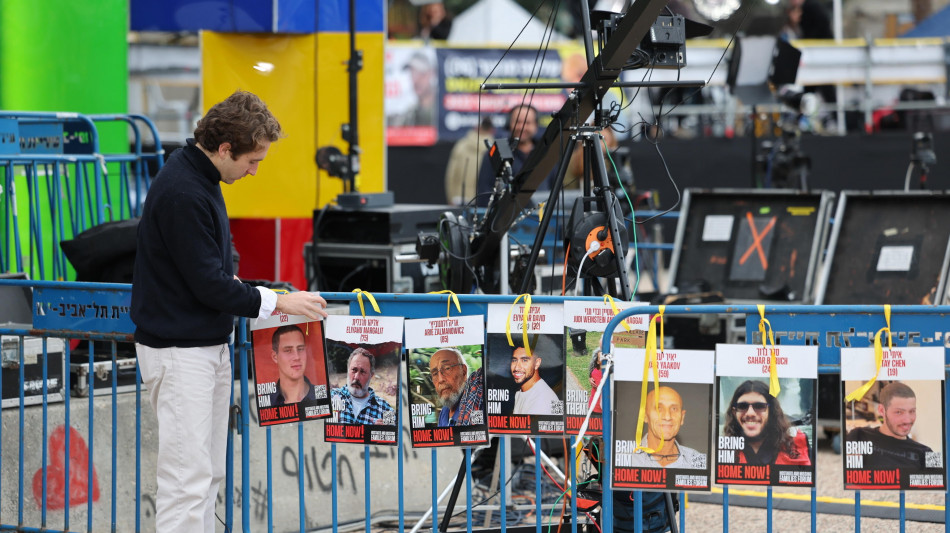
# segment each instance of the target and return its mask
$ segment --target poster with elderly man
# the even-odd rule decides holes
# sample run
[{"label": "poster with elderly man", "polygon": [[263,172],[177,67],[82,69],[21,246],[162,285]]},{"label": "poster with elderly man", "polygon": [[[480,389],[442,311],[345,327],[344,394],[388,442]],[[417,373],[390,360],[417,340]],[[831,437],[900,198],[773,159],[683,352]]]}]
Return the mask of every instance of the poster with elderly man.
[{"label": "poster with elderly man", "polygon": [[399,387],[404,317],[330,315],[326,320],[326,349],[328,362],[332,417],[324,425],[324,438],[326,442],[370,444],[377,445],[397,445],[398,431]]},{"label": "poster with elderly man", "polygon": [[711,486],[711,455],[712,413],[715,353],[708,350],[663,350],[656,352],[656,377],[651,367],[647,384],[643,382],[646,350],[617,348],[614,355],[613,438],[612,485],[616,490],[645,489],[663,491],[709,491]]},{"label": "poster with elderly man", "polygon": [[408,394],[410,413],[410,433],[413,447],[475,446],[488,443],[488,434],[485,413],[483,360],[484,318],[479,315],[406,320],[405,325],[405,338],[407,353]]}]

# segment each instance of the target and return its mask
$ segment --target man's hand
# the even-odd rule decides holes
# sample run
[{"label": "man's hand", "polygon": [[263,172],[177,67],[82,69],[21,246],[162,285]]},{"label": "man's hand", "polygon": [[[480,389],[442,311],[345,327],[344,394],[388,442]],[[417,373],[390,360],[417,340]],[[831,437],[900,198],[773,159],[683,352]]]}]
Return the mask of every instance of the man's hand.
[{"label": "man's hand", "polygon": [[317,293],[304,291],[284,294],[278,293],[277,300],[276,309],[283,313],[293,315],[304,315],[313,320],[324,318],[328,315],[325,309],[327,303],[324,298]]}]

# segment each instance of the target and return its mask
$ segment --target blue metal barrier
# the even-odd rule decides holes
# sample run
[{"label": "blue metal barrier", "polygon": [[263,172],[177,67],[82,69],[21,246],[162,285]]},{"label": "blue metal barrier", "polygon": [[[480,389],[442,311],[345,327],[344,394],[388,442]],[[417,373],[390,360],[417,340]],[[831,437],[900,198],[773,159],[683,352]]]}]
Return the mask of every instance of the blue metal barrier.
[{"label": "blue metal barrier", "polygon": [[[155,438],[143,438],[143,431],[155,435],[150,411],[142,412],[139,379],[130,393],[120,392],[116,361],[120,345],[131,341],[127,310],[129,285],[0,280],[0,285],[28,285],[34,288],[34,324],[27,326],[0,326],[0,334],[20,339],[13,368],[4,367],[4,372],[16,372],[22,384],[29,361],[23,338],[42,338],[42,398],[32,406],[23,386],[15,396],[18,408],[3,410],[0,437],[0,531],[72,531],[72,519],[86,519],[83,530],[152,531],[148,507],[154,500],[153,472],[141,476],[142,464],[151,464]],[[440,471],[459,462],[434,450],[417,456],[401,435],[395,449],[318,443],[320,424],[298,424],[296,428],[256,428],[251,419],[248,360],[250,345],[242,319],[232,352],[238,389],[232,400],[240,405],[240,416],[228,440],[228,472],[223,501],[223,521],[227,529],[282,531],[328,527],[336,531],[354,526],[369,529],[379,527],[372,502],[397,505],[393,529],[407,530],[406,520],[424,517],[416,527],[439,528],[440,500],[448,491],[439,494]],[[840,371],[840,346],[865,346],[869,338],[859,332],[879,324],[883,310],[880,306],[785,306],[766,306],[765,311],[782,344],[817,344],[821,374]],[[503,531],[523,525],[526,514],[537,532],[554,523],[558,508],[569,499],[572,533],[578,531],[585,516],[578,511],[577,490],[553,489],[543,477],[552,469],[537,459],[530,470],[500,462],[498,496],[503,503],[490,527]],[[111,371],[108,396],[89,395],[85,418],[70,416],[82,398],[62,397],[62,413],[49,391],[54,388],[49,342],[66,338],[61,357],[67,361],[76,355],[69,340],[105,342],[90,344],[84,363],[92,374],[98,353],[103,353]],[[896,345],[948,346],[950,307],[894,306],[891,311]],[[383,314],[418,318],[444,315],[448,296],[376,294]],[[465,498],[459,505],[459,517],[464,506],[465,520],[452,523],[472,531],[482,526],[473,514],[482,512],[491,498],[475,497],[472,450],[465,450],[458,473],[464,477]],[[609,489],[611,418],[604,418],[603,482],[605,486],[601,523],[603,533],[614,531],[612,494]],[[755,306],[666,306],[665,314],[735,314],[759,317]],[[514,297],[459,295],[463,314],[485,314],[488,303],[511,303]],[[318,445],[326,448],[331,471],[326,500],[315,500],[313,487],[322,485],[316,453],[307,451]],[[658,307],[639,307],[622,312],[607,327],[602,348],[609,348],[610,335],[626,315],[658,312]],[[423,516],[416,501],[407,502],[407,494],[421,488],[435,512]],[[323,293],[327,300],[349,302],[351,314],[359,313],[353,293]],[[722,488],[723,531],[729,531],[729,487]],[[570,460],[566,472],[571,487],[579,487],[584,480]],[[108,458],[108,481],[96,484],[103,471],[95,469],[94,458]],[[861,493],[854,493],[855,531],[860,531],[862,515]],[[636,494],[634,531],[642,531],[642,498]],[[379,467],[382,458],[396,459],[395,476],[388,477]],[[294,489],[277,489],[276,472],[292,476]],[[810,530],[817,531],[817,492],[812,489]],[[296,437],[278,454],[273,444],[273,435]],[[525,487],[534,487],[517,495],[532,498],[528,505],[508,504],[513,494]],[[771,489],[767,494],[766,529],[772,530],[773,503]],[[353,475],[353,465],[362,450],[363,476]],[[252,471],[251,462],[263,454],[265,472]],[[756,341],[755,319],[747,321],[749,343]],[[431,486],[412,487],[406,477],[418,480],[431,480]],[[907,518],[901,494],[899,522],[903,531]],[[532,297],[539,303],[564,301],[561,297]],[[58,430],[50,431],[61,419],[65,428],[61,445]],[[685,507],[678,519],[680,532],[686,530]],[[134,430],[134,453],[126,455],[124,442],[131,442]],[[349,480],[363,477],[363,495]],[[81,494],[85,482],[85,501],[70,501],[71,494]],[[72,386],[68,370],[62,374],[64,390]],[[604,402],[610,402],[610,381],[604,387]],[[499,452],[503,457],[509,446],[502,438]],[[240,453],[234,453],[234,438],[241,438]],[[234,518],[234,506],[240,506],[240,525]],[[79,458],[84,438],[88,456]],[[294,500],[294,513],[281,505]],[[294,515],[295,526],[282,519]],[[356,524],[343,517],[360,516]],[[533,448],[540,448],[540,439],[532,440]],[[88,426],[73,431],[72,423]],[[135,506],[124,504],[131,495]],[[240,483],[233,481],[240,468]]]},{"label": "blue metal barrier", "polygon": [[[149,163],[160,169],[164,156],[157,130],[149,119],[141,115],[83,115],[76,113],[53,113],[0,111],[0,192],[4,198],[0,204],[2,239],[0,243],[0,272],[27,272],[31,278],[63,280],[70,277],[67,261],[58,243],[101,223],[139,216],[151,178]],[[132,135],[131,153],[103,154],[100,150],[97,123],[119,122],[126,123]],[[18,180],[26,186],[28,214],[25,224],[21,219],[16,198]],[[143,150],[143,128],[148,130],[155,147],[154,153]],[[27,243],[21,242],[21,227],[27,226]]]}]

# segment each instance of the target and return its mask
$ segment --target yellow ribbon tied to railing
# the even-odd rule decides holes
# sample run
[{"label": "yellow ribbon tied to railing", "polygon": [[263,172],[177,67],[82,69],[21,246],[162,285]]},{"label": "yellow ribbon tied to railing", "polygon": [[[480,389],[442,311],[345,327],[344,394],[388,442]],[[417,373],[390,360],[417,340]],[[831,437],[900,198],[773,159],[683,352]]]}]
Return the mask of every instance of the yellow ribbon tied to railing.
[{"label": "yellow ribbon tied to railing", "polygon": [[453,291],[449,290],[443,290],[439,291],[433,291],[428,294],[448,294],[449,296],[447,300],[447,311],[446,318],[450,318],[451,303],[452,305],[453,301],[460,315],[461,313],[460,304],[457,295]]},{"label": "yellow ribbon tied to railing", "polygon": [[[762,341],[763,348],[767,348],[771,345],[769,349],[770,358],[769,363],[769,394],[776,398],[780,392],[781,388],[778,380],[775,350],[774,334],[769,321],[765,318],[764,309],[764,305],[758,303],[757,308],[760,315],[760,319],[758,327]],[[768,345],[765,343],[768,339]]]},{"label": "yellow ribbon tied to railing", "polygon": [[[603,298],[604,303],[609,303],[615,316],[621,312],[618,306],[617,306],[613,297],[607,294],[605,294]],[[621,323],[627,332],[631,331],[630,327],[624,319]]]},{"label": "yellow ribbon tied to railing", "polygon": [[524,300],[525,312],[522,313],[522,329],[524,348],[527,356],[531,358],[531,348],[528,339],[527,330],[528,332],[528,317],[531,305],[531,294],[523,294],[518,296],[512,305],[506,323],[506,333],[509,346],[514,347],[514,343],[511,336],[511,323],[515,308],[519,301]]},{"label": "yellow ribbon tied to railing", "polygon": [[381,312],[378,305],[373,295],[369,292],[364,291],[360,289],[356,288],[350,292],[357,293],[358,301],[362,316],[365,317],[366,315],[363,302],[363,296],[365,295],[371,304],[373,309],[378,313],[382,313]]},{"label": "yellow ribbon tied to railing", "polygon": [[845,401],[847,402],[860,400],[874,384],[878,376],[882,366],[883,356],[883,351],[881,341],[881,335],[885,330],[887,333],[887,338],[888,350],[892,350],[892,336],[890,327],[891,309],[891,305],[887,304],[884,307],[884,312],[886,327],[882,328],[875,334],[874,341],[875,365],[875,371],[871,379],[845,397]]},{"label": "yellow ribbon tied to railing", "polygon": [[[646,399],[648,394],[649,370],[652,366],[654,382],[654,390],[659,389],[659,378],[657,360],[657,348],[656,323],[659,323],[660,335],[659,346],[660,352],[664,351],[664,335],[663,314],[666,306],[660,305],[657,314],[652,317],[650,321],[646,342],[640,405],[636,433],[636,446],[635,451],[643,450],[648,453],[655,453],[663,448],[665,441],[661,432],[661,439],[657,448],[653,449],[641,445],[646,411]],[[654,394],[655,409],[659,412],[659,393]]]}]

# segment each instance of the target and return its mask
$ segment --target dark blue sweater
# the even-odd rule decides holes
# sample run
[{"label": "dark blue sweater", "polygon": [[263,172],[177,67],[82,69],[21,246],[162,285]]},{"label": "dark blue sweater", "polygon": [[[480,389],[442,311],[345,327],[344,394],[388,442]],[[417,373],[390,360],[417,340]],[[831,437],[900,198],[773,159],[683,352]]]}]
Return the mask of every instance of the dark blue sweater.
[{"label": "dark blue sweater", "polygon": [[220,187],[220,174],[206,155],[189,138],[188,145],[174,152],[152,182],[138,228],[136,257],[133,275],[131,317],[136,326],[135,341],[151,347],[199,347],[226,343],[232,330],[234,316],[257,317],[261,303],[260,293],[254,288],[233,279],[229,221]]}]

